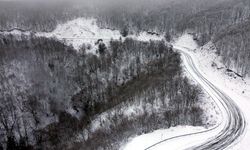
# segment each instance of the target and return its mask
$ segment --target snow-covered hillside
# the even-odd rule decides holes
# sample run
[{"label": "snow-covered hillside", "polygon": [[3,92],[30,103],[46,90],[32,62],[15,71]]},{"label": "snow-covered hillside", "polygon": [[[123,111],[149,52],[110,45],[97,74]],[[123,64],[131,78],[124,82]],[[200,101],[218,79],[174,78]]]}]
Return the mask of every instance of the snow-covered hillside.
[{"label": "snow-covered hillside", "polygon": [[[188,34],[184,34],[184,35],[180,37],[174,45],[180,47],[184,48],[195,60],[195,62],[207,79],[226,93],[231,97],[240,108],[244,114],[248,123],[250,120],[250,110],[249,112],[250,104],[250,78],[242,78],[238,76],[234,73],[227,70],[226,66],[221,61],[222,58],[215,54],[216,49],[213,43],[209,42],[204,46],[199,48],[196,46],[192,36]],[[236,146],[231,149],[239,149],[243,150],[248,149],[249,145],[250,133],[250,128],[248,127],[246,131],[245,136],[239,143],[241,143]]]},{"label": "snow-covered hillside", "polygon": [[93,48],[98,40],[101,39],[106,42],[110,40],[111,38],[114,39],[118,39],[121,37],[120,32],[116,30],[104,29],[99,28],[96,23],[96,20],[92,18],[91,19],[79,18],[68,22],[67,23],[58,25],[56,29],[54,31],[47,33],[41,32],[36,34],[39,36],[52,37],[54,37],[67,43],[65,44],[72,45],[75,49],[79,49],[82,45],[83,44],[87,45],[91,45],[91,50],[93,50]]},{"label": "snow-covered hillside", "polygon": [[[193,39],[192,35],[188,34],[184,34],[184,35],[177,39],[175,43],[173,43],[175,47],[179,47],[184,50],[191,55],[197,65],[204,76],[210,81],[224,92],[230,96],[240,108],[243,112],[248,123],[250,120],[250,113],[249,109],[250,105],[250,78],[242,78],[233,72],[229,71],[222,62],[220,57],[216,55],[216,51],[215,46],[211,42],[202,47],[199,48],[195,41]],[[194,132],[198,132],[202,130],[202,128],[196,127],[182,127],[180,126],[176,128],[176,127],[164,130],[158,130],[152,133],[142,135],[131,139],[129,143],[122,148],[125,149],[134,149],[134,147],[141,149],[144,149],[162,140],[171,138],[171,136],[175,137],[178,135],[183,135]],[[206,110],[207,116],[214,116],[213,119],[216,119],[219,124],[221,119],[220,115],[214,106],[214,103],[205,103],[201,106]],[[246,149],[249,145],[248,141],[250,140],[249,126],[246,131],[245,136],[238,142],[240,143],[230,149]],[[171,140],[171,142],[161,144],[161,147],[157,147],[156,149],[166,148],[177,149],[184,141],[176,140]],[[213,101],[208,97],[204,97],[205,101]],[[214,121],[210,119],[209,121]],[[185,75],[189,76],[188,74]]]},{"label": "snow-covered hillside", "polygon": [[[95,52],[97,48],[95,43],[100,39],[102,39],[106,45],[107,44],[108,44],[111,39],[117,40],[122,39],[124,39],[118,30],[104,29],[99,27],[96,22],[97,22],[96,19],[92,18],[79,18],[66,22],[68,23],[58,25],[56,29],[52,32],[48,33],[40,32],[35,35],[49,37],[54,37],[58,39],[66,42],[66,44],[71,45],[76,49],[78,49],[84,44],[91,47],[87,52],[91,52],[95,53]],[[157,40],[161,40],[165,37],[156,35],[152,35],[146,32],[143,32],[137,35],[128,35],[127,37],[135,39],[142,41]]]},{"label": "snow-covered hillside", "polygon": [[[126,144],[122,147],[121,146],[121,150],[129,150],[138,149],[142,150],[147,148],[163,140],[167,139],[171,139],[172,137],[176,137],[180,136],[185,135],[202,132],[208,130],[213,127],[220,123],[222,119],[221,116],[219,108],[217,106],[208,93],[204,93],[203,97],[200,101],[199,104],[202,108],[204,111],[204,118],[203,118],[207,124],[207,129],[206,127],[182,126],[172,127],[168,129],[160,129],[155,131],[151,133],[144,134],[136,137],[131,137]],[[181,46],[192,49],[197,48],[198,46],[195,41],[191,38],[190,39],[190,35],[184,35],[184,36],[178,39],[177,43],[181,43],[180,44],[184,43],[186,44]],[[176,141],[169,142],[165,144],[162,144],[161,147],[157,147],[156,149],[164,149],[167,147],[170,149],[178,149],[180,145],[176,144],[176,142],[178,142],[182,143],[182,147],[184,145],[186,141],[181,142],[183,141],[176,140]],[[191,79],[193,78],[187,72],[187,71],[183,63],[184,75]],[[192,84],[198,84],[197,82],[193,81]]]},{"label": "snow-covered hillside", "polygon": [[[55,38],[67,44],[67,45],[71,45],[77,50],[79,50],[83,45],[87,48],[86,52],[96,54],[96,51],[98,47],[98,45],[96,44],[98,40],[103,40],[103,42],[107,45],[109,44],[110,39],[117,40],[123,40],[125,39],[121,34],[119,30],[115,30],[100,28],[97,24],[97,20],[93,18],[78,18],[67,22],[63,24],[59,24],[54,31],[50,32],[38,32],[34,34],[37,36],[52,38]],[[149,41],[151,40],[156,41],[163,40],[164,38],[163,33],[162,35],[152,34],[145,32],[141,32],[141,33],[134,35],[136,34],[131,34],[126,37],[128,38],[132,38],[141,41]],[[11,31],[0,32],[2,34],[11,34],[17,36],[25,35],[29,35],[32,33],[28,31],[21,31],[16,29]]]},{"label": "snow-covered hillside", "polygon": [[215,54],[216,50],[216,49],[214,45],[210,42],[204,46],[199,48],[193,40],[192,36],[188,34],[186,34],[179,38],[178,40],[175,44],[175,45],[183,47],[188,48],[192,54],[193,54],[198,62],[198,65],[204,73],[206,75],[211,78],[214,82],[221,86],[225,87],[235,93],[247,99],[250,99],[250,78],[242,78],[238,76],[234,73],[227,70],[226,66],[223,64],[221,60],[222,58]]}]

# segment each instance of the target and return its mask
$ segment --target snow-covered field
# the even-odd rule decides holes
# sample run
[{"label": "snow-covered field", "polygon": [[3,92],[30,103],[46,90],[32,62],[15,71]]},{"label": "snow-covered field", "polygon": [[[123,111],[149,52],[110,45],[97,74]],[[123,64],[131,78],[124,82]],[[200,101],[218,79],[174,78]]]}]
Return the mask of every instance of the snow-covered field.
[{"label": "snow-covered field", "polygon": [[[105,44],[108,45],[111,39],[115,40],[119,40],[119,39],[123,40],[125,39],[121,34],[119,30],[115,30],[100,28],[97,24],[97,20],[93,18],[78,18],[67,22],[63,24],[59,24],[54,31],[50,32],[38,32],[34,34],[37,36],[41,36],[51,38],[55,38],[67,44],[68,45],[72,45],[77,51],[81,48],[84,43],[85,47],[89,47],[86,51],[87,53],[91,53],[96,54],[97,47],[96,42],[100,39],[102,39]],[[132,38],[141,41],[160,40],[165,39],[163,35],[150,34],[146,32],[141,32],[141,33],[134,35],[131,34],[126,37],[128,38]],[[12,30],[14,31],[6,32],[0,32],[0,34],[10,34],[18,36],[21,36],[22,34],[26,35],[30,35],[29,31],[24,32],[17,30]]]},{"label": "snow-covered field", "polygon": [[[48,33],[44,33],[44,32],[37,33],[38,36],[53,37],[63,41],[67,43],[65,44],[71,45],[78,50],[84,43],[86,46],[90,45],[91,49],[86,52],[90,52],[95,53],[97,48],[95,43],[100,39],[102,39],[105,44],[108,44],[111,39],[115,40],[124,39],[121,34],[120,31],[116,30],[106,29],[100,28],[97,24],[97,20],[93,18],[79,18],[70,21],[64,24],[62,24],[58,25],[56,29],[52,32]],[[129,35],[126,37],[136,39],[142,41],[157,40],[161,40],[164,38],[162,35],[158,35],[160,36],[148,34],[147,32],[143,32],[137,35]]]},{"label": "snow-covered field", "polygon": [[48,33],[42,32],[37,33],[38,36],[53,37],[65,42],[66,44],[71,45],[76,49],[79,49],[84,43],[87,47],[87,45],[91,45],[90,53],[91,52],[95,52],[95,43],[100,39],[101,39],[105,42],[107,42],[111,40],[111,38],[114,39],[118,40],[121,36],[120,32],[118,30],[102,29],[97,26],[96,21],[96,20],[92,18],[86,19],[88,18],[79,18],[67,22],[63,24],[59,24],[54,31]]}]

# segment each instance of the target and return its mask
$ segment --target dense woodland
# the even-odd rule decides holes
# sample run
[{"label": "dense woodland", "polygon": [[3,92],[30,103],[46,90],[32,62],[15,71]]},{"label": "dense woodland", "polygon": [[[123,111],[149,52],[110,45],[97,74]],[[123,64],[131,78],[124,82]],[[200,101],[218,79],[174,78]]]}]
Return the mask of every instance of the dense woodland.
[{"label": "dense woodland", "polygon": [[[1,109],[0,128],[1,126],[1,145],[10,149],[20,147],[25,149],[28,148],[57,149],[65,147],[74,147],[90,149],[97,149],[96,146],[111,149],[115,149],[113,142],[119,142],[133,135],[151,131],[160,127],[166,128],[172,126],[183,124],[188,125],[201,125],[204,123],[202,119],[202,110],[198,104],[200,94],[202,94],[199,88],[189,84],[188,80],[183,78],[180,63],[180,56],[163,42],[140,42],[129,39],[122,41],[111,41],[109,46],[98,56],[91,54],[85,54],[84,47],[79,54],[71,47],[52,39],[23,36],[17,38],[11,36],[1,36],[0,41],[1,51],[1,69],[0,73],[1,85],[0,89]],[[111,131],[106,129],[105,127],[101,130],[88,132],[88,138],[83,143],[73,144],[76,140],[76,135],[80,134],[83,130],[87,130],[91,123],[91,121],[103,112],[118,107],[125,107],[130,104],[139,103],[138,98],[143,98],[142,102],[145,106],[160,101],[162,101],[161,107],[165,109],[159,112],[147,113],[149,108],[145,107],[145,112],[127,121],[128,117],[117,116],[109,117],[113,122]],[[155,94],[160,91],[159,99],[156,99]],[[112,138],[117,135],[116,139]]]},{"label": "dense woodland", "polygon": [[[165,33],[169,38],[177,36],[187,30],[191,30],[197,34],[198,43],[202,46],[211,40],[213,41],[216,46],[219,55],[223,56],[223,61],[226,66],[245,77],[245,76],[249,75],[249,41],[247,37],[249,36],[249,31],[250,4],[249,0],[182,0],[174,1],[158,0],[154,1],[146,0],[141,0],[135,1],[127,0],[126,2],[117,0],[117,1],[108,0],[104,1],[96,0],[92,3],[82,2],[69,3],[65,2],[61,4],[42,4],[36,5],[32,3],[14,2],[1,2],[0,9],[0,30],[9,30],[15,28],[26,30],[39,31],[43,31],[48,32],[54,30],[58,24],[79,17],[96,17],[100,26],[113,29],[118,29],[122,32],[126,30],[131,33],[137,33],[141,31],[151,31],[159,33]],[[244,27],[239,31],[235,31],[239,27]]]}]

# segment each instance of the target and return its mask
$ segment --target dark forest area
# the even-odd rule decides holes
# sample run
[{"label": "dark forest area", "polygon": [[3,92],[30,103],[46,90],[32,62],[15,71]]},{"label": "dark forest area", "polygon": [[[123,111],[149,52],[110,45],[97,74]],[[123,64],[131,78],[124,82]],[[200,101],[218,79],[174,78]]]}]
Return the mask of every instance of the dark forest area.
[{"label": "dark forest area", "polygon": [[[217,54],[223,58],[223,63],[227,66],[236,66],[238,73],[244,77],[249,75],[250,57],[250,28],[249,24],[250,4],[248,0],[193,0],[165,1],[161,0],[153,1],[148,0],[135,2],[121,3],[104,3],[97,0],[95,4],[86,2],[64,3],[34,5],[30,3],[11,1],[0,2],[0,32],[16,29],[33,32],[30,36],[22,34],[19,38],[13,35],[0,34],[0,146],[0,150],[4,149],[13,150],[18,149],[22,150],[31,149],[66,149],[103,150],[117,149],[131,137],[163,128],[168,128],[180,125],[205,126],[204,115],[200,102],[204,93],[198,86],[191,83],[188,78],[183,75],[182,63],[180,54],[173,49],[169,42],[186,31],[190,31],[194,34],[199,45],[202,46],[211,41],[216,46]],[[125,38],[129,34],[136,34],[144,31],[157,34],[165,34],[166,40],[142,42],[130,38],[109,41],[108,45],[99,46],[99,55],[86,53],[86,47],[82,47],[79,51],[54,38],[36,37],[33,33],[38,32],[51,32],[60,24],[79,17],[95,17],[100,27],[120,31]],[[141,113],[133,116],[126,116],[121,110],[141,104],[142,109]],[[91,128],[97,123],[101,126],[97,129]],[[106,113],[106,120],[99,119]],[[156,103],[159,109],[155,110]]]},{"label": "dark forest area", "polygon": [[[179,54],[173,51],[164,41],[158,42],[141,42],[130,39],[123,41],[110,41],[110,45],[104,53],[99,57],[92,54],[85,54],[83,49],[81,53],[77,53],[72,47],[67,46],[56,40],[52,39],[23,36],[19,40],[10,35],[0,37],[1,55],[1,110],[1,142],[7,142],[7,147],[11,146],[27,148],[28,147],[37,149],[56,149],[74,146],[75,136],[88,127],[92,120],[99,114],[108,110],[128,104],[137,102],[137,97],[141,97],[145,98],[144,104],[155,102],[154,96],[156,91],[161,93],[162,106],[170,105],[165,111],[154,114],[140,114],[144,116],[136,116],[133,121],[126,121],[128,118],[120,116],[118,121],[114,121],[112,135],[108,129],[89,133],[90,138],[79,145],[92,149],[102,146],[112,150],[118,147],[112,147],[112,142],[120,142],[124,136],[130,136],[136,133],[149,132],[158,127],[168,127],[181,124],[202,125],[202,110],[197,104],[202,93],[198,87],[191,85],[187,79],[182,77],[182,71],[180,65],[180,58]],[[67,110],[72,107],[76,113],[74,115],[70,114]],[[163,120],[155,124],[156,117],[163,117]],[[111,136],[118,136],[115,141]],[[135,124],[132,130],[130,124]],[[164,100],[169,98],[169,102]],[[96,141],[91,144],[90,141]],[[97,135],[98,139],[94,139]]]}]

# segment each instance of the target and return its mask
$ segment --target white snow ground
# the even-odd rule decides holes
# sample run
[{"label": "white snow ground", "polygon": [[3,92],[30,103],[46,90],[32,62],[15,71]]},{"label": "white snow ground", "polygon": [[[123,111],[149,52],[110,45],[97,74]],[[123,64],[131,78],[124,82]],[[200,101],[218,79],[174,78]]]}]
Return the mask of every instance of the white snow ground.
[{"label": "white snow ground", "polygon": [[[225,66],[220,62],[221,58],[216,56],[213,49],[213,44],[209,43],[202,48],[197,49],[197,46],[193,40],[191,35],[185,34],[176,41],[175,46],[181,47],[187,51],[195,60],[199,68],[206,77],[208,79],[218,87],[227,93],[231,97],[232,97],[239,106],[245,115],[248,123],[250,120],[250,78],[243,79],[234,76],[230,76],[226,73],[225,68],[217,69]],[[63,40],[70,45],[77,49],[84,43],[88,43],[92,45],[99,39],[107,40],[108,42],[111,38],[115,39],[119,39],[121,36],[119,31],[114,31],[107,29],[100,29],[96,24],[96,19],[91,19],[79,18],[58,26],[53,32],[49,33],[36,33],[40,36],[53,37]],[[136,149],[140,149],[138,146],[149,143],[144,140],[152,137],[152,141],[160,140],[163,138],[180,134],[200,131],[203,130],[202,127],[182,127],[178,127],[164,130],[155,131],[155,132],[136,137],[129,143],[124,148]],[[244,137],[234,149],[247,150],[250,145],[250,128],[247,126],[247,131]],[[137,38],[137,39],[142,41],[155,40],[160,40],[164,38],[161,36],[153,36],[146,33],[142,33],[138,35],[129,35],[129,37]],[[13,31],[10,33],[3,33],[6,34],[18,34],[16,35],[24,34],[19,31]],[[172,144],[178,146],[178,143],[184,143],[181,141],[176,139]],[[130,143],[131,144],[137,147],[131,147]],[[96,51],[91,51],[89,52],[93,53]],[[171,145],[164,145],[168,147]],[[25,34],[29,34],[26,31]],[[211,67],[213,63],[214,67]],[[198,136],[196,140],[200,138]],[[140,141],[138,143],[134,141]]]},{"label": "white snow ground", "polygon": [[47,33],[43,32],[37,33],[38,36],[53,37],[66,42],[66,44],[71,45],[76,49],[79,49],[82,45],[83,44],[88,45],[88,43],[92,47],[89,52],[95,53],[95,42],[99,41],[98,40],[98,39],[102,39],[105,43],[111,40],[111,38],[115,39],[119,39],[121,36],[120,32],[116,30],[104,29],[99,28],[96,23],[96,20],[92,18],[86,19],[88,18],[78,18],[67,22],[63,24],[59,24],[54,31]]},{"label": "white snow ground", "polygon": [[[167,129],[162,129],[154,131],[154,132],[138,136],[129,140],[129,141],[125,146],[121,147],[121,150],[132,150],[136,149],[139,150],[143,150],[154,144],[163,140],[182,135],[186,135],[211,130],[203,127],[185,126],[176,126],[178,127],[174,127]],[[212,128],[216,128],[222,121],[222,117],[220,113],[221,113],[215,103],[212,99],[208,94],[209,93],[204,93],[204,95],[203,99],[200,103],[200,106],[202,106],[204,111],[205,111],[206,117],[205,119],[209,125],[208,126]],[[194,135],[192,140],[186,140],[185,138],[181,139],[177,139],[171,140],[166,143],[163,143],[155,147],[149,149],[159,150],[163,150],[167,148],[170,149],[181,149],[188,145],[194,141],[199,141],[199,135],[195,136]],[[188,43],[188,45],[184,45],[189,47],[190,48],[195,48],[198,46],[197,45],[194,41],[184,37],[185,38],[181,38],[177,41],[180,43]],[[209,136],[217,133],[217,132],[221,130],[218,128],[219,129],[212,131],[214,132],[208,135]],[[185,74],[186,77],[193,78],[187,73],[186,72],[186,68],[184,68]],[[193,84],[197,84],[197,82],[193,80]]]},{"label": "white snow ground", "polygon": [[[187,34],[184,34],[183,36],[179,38],[175,45],[180,47],[189,48],[185,50],[192,56],[192,57],[196,62],[197,65],[204,76],[216,86],[223,90],[226,93],[234,100],[244,114],[247,122],[247,124],[250,120],[250,78],[247,78],[243,79],[236,76],[232,74],[230,74],[226,72],[226,68],[221,62],[221,57],[218,57],[215,53],[215,48],[211,42],[204,46],[200,48],[196,47],[191,35]],[[250,130],[249,126],[247,126],[247,130],[245,135],[241,140],[236,146],[231,148],[232,149],[243,150],[248,150],[250,145],[249,140],[250,142]]]},{"label": "white snow ground", "polygon": [[[118,30],[114,30],[101,28],[97,25],[97,20],[93,18],[78,18],[67,22],[63,24],[59,24],[54,31],[50,32],[38,32],[34,34],[37,36],[42,36],[50,38],[55,38],[66,43],[67,45],[71,45],[77,50],[79,50],[83,44],[87,47],[90,46],[90,49],[87,49],[86,52],[96,54],[97,46],[95,43],[100,39],[102,39],[105,44],[108,45],[108,44],[111,39],[115,40],[124,39]],[[132,38],[141,41],[160,40],[164,39],[164,35],[153,35],[149,34],[146,32],[142,32],[136,35],[128,35],[127,38]],[[22,34],[26,35],[30,35],[30,31],[23,32],[18,30],[14,30],[10,32],[0,32],[0,34],[10,34],[18,36],[21,36]]]},{"label": "white snow ground", "polygon": [[[168,129],[157,130],[151,133],[146,134],[133,138],[128,144],[123,147],[121,147],[121,150],[143,150],[156,143],[165,139],[172,138],[170,137],[175,137],[181,135],[183,135],[183,133],[187,134],[192,133],[194,133],[206,130],[206,129],[202,127],[184,126],[178,126],[176,127],[172,127]],[[173,143],[166,145],[168,146],[164,148],[166,149],[171,148],[171,149],[176,148],[178,148],[178,144],[174,142]]]},{"label": "white snow ground", "polygon": [[[221,89],[233,99],[240,108],[244,114],[246,119],[248,123],[250,120],[250,78],[243,79],[231,74],[227,74],[225,67],[221,62],[221,57],[216,56],[214,47],[212,43],[209,43],[202,48],[198,48],[191,35],[185,34],[177,39],[173,46],[186,52],[191,56],[198,68],[204,76],[216,86]],[[122,149],[126,150],[141,149],[145,149],[149,145],[153,145],[151,141],[158,142],[162,140],[166,135],[166,138],[177,135],[182,135],[194,132],[198,132],[202,131],[202,127],[180,127],[163,130],[158,130],[152,133],[147,134],[139,136],[133,139],[126,145]],[[223,125],[227,121],[222,121],[227,119],[225,113],[222,112],[217,126],[216,126],[210,131],[205,133],[189,136],[185,138],[180,138],[168,141],[157,146],[151,149],[157,150],[164,149],[180,149],[187,148],[189,145],[198,144],[207,138],[212,137],[218,133]],[[227,149],[240,150],[245,150],[249,149],[250,143],[250,129],[247,125],[247,130],[244,136],[239,140],[237,144],[230,147]],[[216,100],[216,96],[212,98]],[[223,120],[220,120],[222,116]],[[184,61],[185,64],[185,58]]]},{"label": "white snow ground", "polygon": [[[76,49],[78,50],[84,43],[87,47],[87,45],[91,45],[92,48],[88,51],[86,52],[95,54],[97,48],[95,44],[99,38],[103,40],[105,44],[108,44],[111,39],[117,40],[122,39],[124,39],[118,30],[113,30],[100,28],[97,24],[97,20],[93,18],[78,18],[73,20],[66,22],[68,23],[58,25],[56,29],[52,32],[47,33],[43,32],[38,33],[35,35],[49,37],[53,37],[66,42],[66,44],[71,45]],[[143,32],[138,35],[128,35],[127,37],[135,39],[142,41],[157,40],[162,40],[164,36],[151,35],[145,32]]]}]

